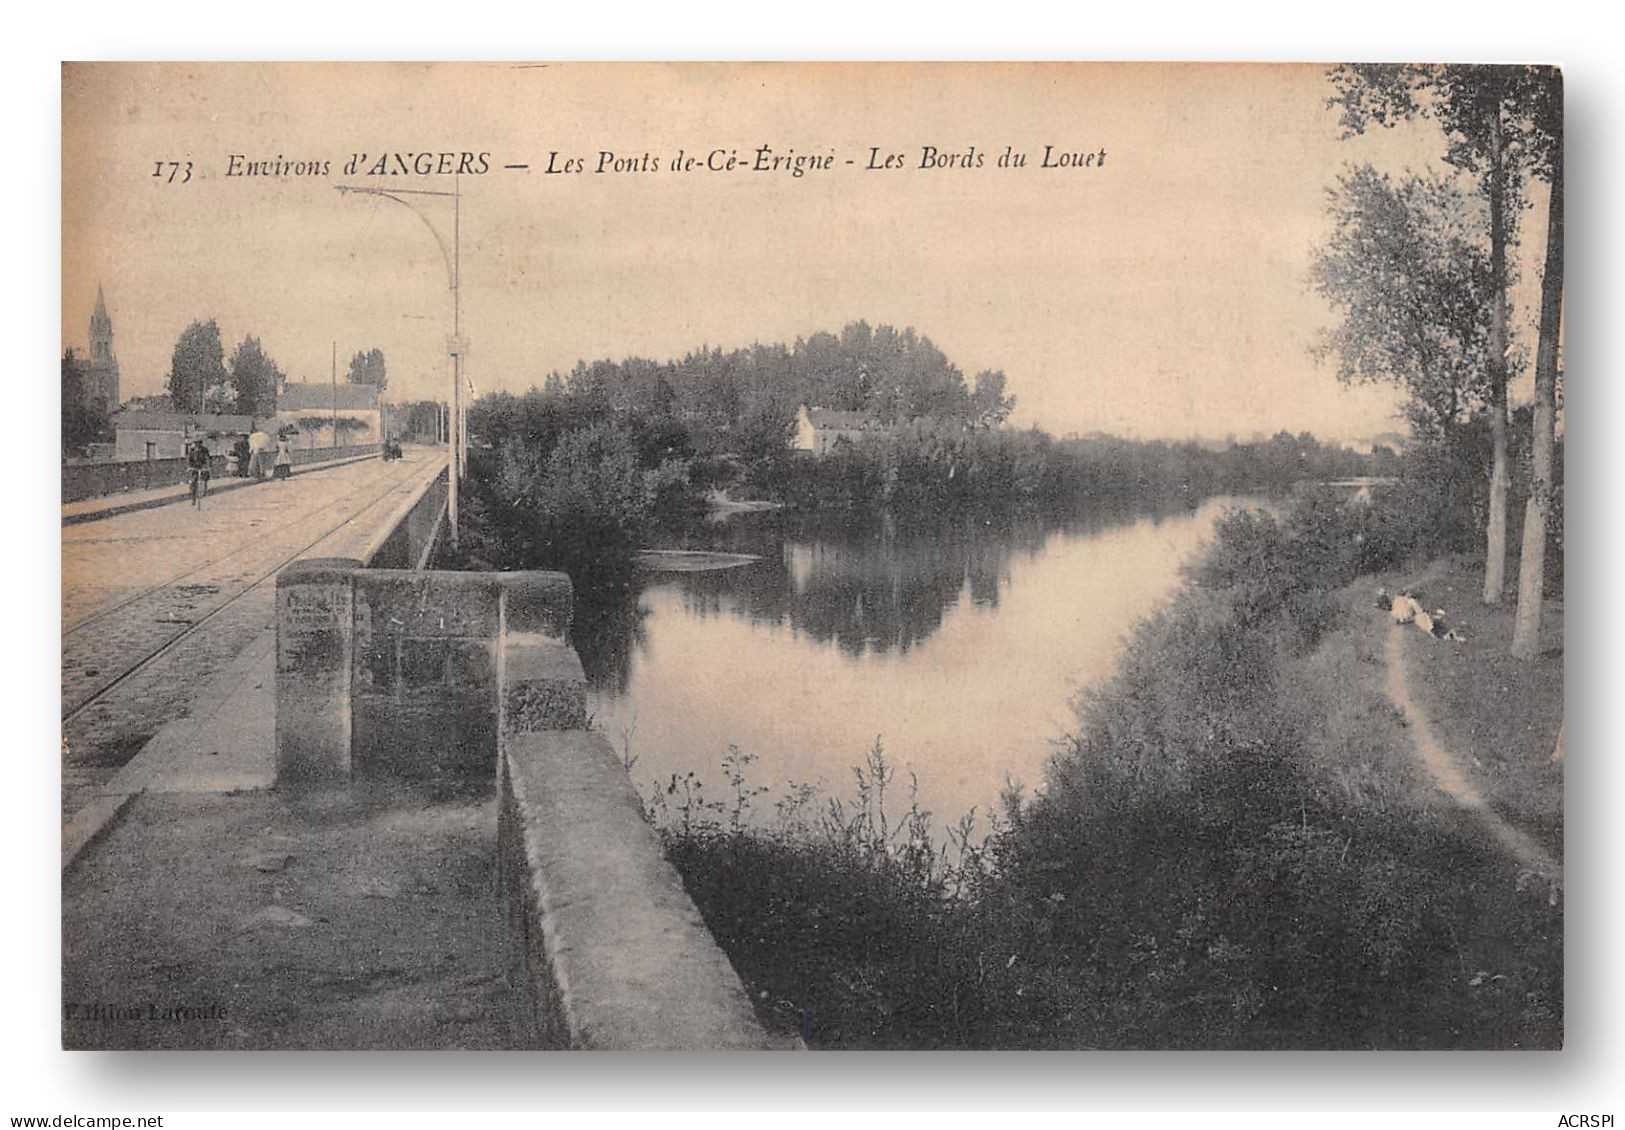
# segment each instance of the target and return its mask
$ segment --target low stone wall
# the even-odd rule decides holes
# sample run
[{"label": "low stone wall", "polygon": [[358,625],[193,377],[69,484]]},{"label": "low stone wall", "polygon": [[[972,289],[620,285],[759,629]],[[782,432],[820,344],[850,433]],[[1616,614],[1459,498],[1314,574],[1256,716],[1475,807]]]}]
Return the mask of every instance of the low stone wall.
[{"label": "low stone wall", "polygon": [[289,450],[293,466],[304,466],[367,455],[382,455],[379,444],[374,443],[330,448],[300,449]]},{"label": "low stone wall", "polygon": [[[69,503],[100,496],[186,483],[189,477],[189,468],[185,458],[76,463],[62,465],[62,503]],[[291,454],[295,466],[319,463],[379,453],[378,444],[320,449],[294,450]],[[226,476],[227,462],[225,455],[214,455],[211,460],[211,475],[217,479]]]},{"label": "low stone wall", "polygon": [[[70,503],[93,497],[183,483],[188,480],[188,465],[184,457],[135,461],[114,461],[63,465],[62,470],[62,503]],[[211,475],[224,476],[226,469],[225,456],[215,456],[211,461]]]},{"label": "low stone wall", "polygon": [[738,976],[706,927],[647,821],[621,763],[603,734],[582,730],[504,732],[499,830],[499,875],[514,943],[514,981],[523,987],[530,1039],[540,1046],[606,1050],[688,1050],[763,1049],[790,1045],[769,1038],[756,1020]]},{"label": "low stone wall", "polygon": [[568,638],[569,621],[535,588],[514,590],[529,606],[510,601],[499,648],[499,877],[513,941],[514,982],[523,987],[530,1039],[541,1046],[628,1050],[685,1049],[760,1049],[787,1045],[770,1040],[755,1018],[744,988],[667,859],[624,768],[604,735],[587,729],[585,675]]},{"label": "low stone wall", "polygon": [[444,530],[447,493],[447,481],[443,471],[440,477],[425,483],[421,489],[405,501],[397,512],[386,524],[380,536],[363,554],[363,563],[369,568],[381,568],[419,570],[425,569]]}]

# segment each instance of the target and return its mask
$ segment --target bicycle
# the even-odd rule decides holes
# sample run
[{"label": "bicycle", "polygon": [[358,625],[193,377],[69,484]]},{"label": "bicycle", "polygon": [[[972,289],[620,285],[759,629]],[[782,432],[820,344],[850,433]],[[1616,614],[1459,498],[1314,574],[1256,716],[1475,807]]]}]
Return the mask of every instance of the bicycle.
[{"label": "bicycle", "polygon": [[201,509],[202,501],[207,495],[210,476],[208,470],[194,466],[190,472],[189,492],[192,504],[196,508]]}]

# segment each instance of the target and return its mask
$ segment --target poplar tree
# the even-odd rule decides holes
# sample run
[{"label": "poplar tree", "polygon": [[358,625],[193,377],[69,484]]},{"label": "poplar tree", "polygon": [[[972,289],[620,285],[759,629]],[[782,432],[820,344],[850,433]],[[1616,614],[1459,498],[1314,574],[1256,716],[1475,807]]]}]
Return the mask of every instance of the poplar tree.
[{"label": "poplar tree", "polygon": [[1523,168],[1537,139],[1533,113],[1542,68],[1482,65],[1349,64],[1334,68],[1329,75],[1336,92],[1327,105],[1339,109],[1345,136],[1360,134],[1371,126],[1390,127],[1402,121],[1425,117],[1437,121],[1445,135],[1444,161],[1474,175],[1489,217],[1490,324],[1485,372],[1492,445],[1483,600],[1488,604],[1499,603],[1505,586],[1507,501],[1510,478],[1508,447],[1508,252],[1516,237]]},{"label": "poplar tree", "polygon": [[228,364],[232,384],[236,391],[236,411],[256,416],[273,414],[276,387],[282,375],[281,370],[264,351],[259,338],[246,336],[235,349]]},{"label": "poplar tree", "polygon": [[219,327],[214,319],[205,322],[195,321],[182,332],[173,350],[171,368],[167,381],[167,390],[176,411],[183,413],[199,413],[205,410],[206,391],[228,381]]},{"label": "poplar tree", "polygon": [[1336,357],[1338,377],[1346,383],[1393,381],[1407,391],[1407,416],[1416,432],[1452,444],[1462,423],[1486,400],[1485,362],[1489,339],[1489,263],[1475,227],[1469,201],[1453,178],[1413,175],[1397,181],[1367,165],[1344,174],[1328,192],[1328,209],[1334,221],[1332,235],[1312,253],[1310,283],[1342,317],[1339,323],[1325,332],[1314,350],[1318,358]]},{"label": "poplar tree", "polygon": [[1525,507],[1516,616],[1511,651],[1518,658],[1533,658],[1538,652],[1543,606],[1548,528],[1555,495],[1555,424],[1560,367],[1559,358],[1563,300],[1564,260],[1563,103],[1562,76],[1556,68],[1540,68],[1536,91],[1534,173],[1546,181],[1549,189],[1546,248],[1542,281],[1535,377],[1530,493]]}]

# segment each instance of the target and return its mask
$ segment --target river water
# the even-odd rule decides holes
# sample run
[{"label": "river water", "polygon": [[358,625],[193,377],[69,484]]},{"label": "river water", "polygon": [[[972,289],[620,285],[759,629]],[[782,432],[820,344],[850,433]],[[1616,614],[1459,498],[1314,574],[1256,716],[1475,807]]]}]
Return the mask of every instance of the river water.
[{"label": "river water", "polygon": [[575,638],[587,670],[593,723],[636,759],[631,776],[645,796],[675,775],[694,773],[710,798],[726,793],[720,766],[730,744],[757,756],[749,780],[772,791],[757,802],[758,820],[771,818],[770,802],[792,782],[818,785],[825,795],[855,796],[852,773],[879,736],[903,788],[914,773],[920,801],[941,828],[975,807],[979,817],[994,809],[1007,780],[1041,786],[1044,764],[1072,724],[1075,697],[1112,674],[1127,632],[1169,597],[1220,513],[1253,500],[1216,498],[1155,513],[1127,510],[1057,520],[961,521],[919,529],[880,520],[859,525],[813,524],[779,513],[745,513],[664,536],[659,546],[759,554],[755,564],[720,571],[646,574],[638,593],[617,603],[579,611]]}]

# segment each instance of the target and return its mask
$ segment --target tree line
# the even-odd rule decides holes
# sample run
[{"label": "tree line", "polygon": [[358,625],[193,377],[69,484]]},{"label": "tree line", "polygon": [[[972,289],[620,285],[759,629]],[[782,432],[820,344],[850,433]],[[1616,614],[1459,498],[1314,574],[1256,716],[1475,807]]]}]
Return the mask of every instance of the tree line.
[{"label": "tree line", "polygon": [[[195,320],[181,333],[174,348],[165,388],[177,412],[270,416],[276,411],[276,394],[279,386],[287,376],[266,351],[258,337],[246,334],[227,360],[217,320]],[[350,360],[346,378],[349,383],[376,385],[381,395],[387,384],[387,366],[382,350],[358,351]]]},{"label": "tree line", "polygon": [[[470,523],[486,527],[471,538],[483,567],[565,568],[583,584],[619,574],[610,565],[636,544],[640,529],[651,519],[699,508],[706,492],[726,488],[820,514],[889,513],[902,522],[951,513],[1063,512],[1099,502],[1193,502],[1214,493],[1281,490],[1301,481],[1399,473],[1400,459],[1390,448],[1364,454],[1320,442],[1307,432],[1215,447],[1192,442],[1140,441],[1103,436],[1055,438],[1040,430],[989,426],[999,407],[978,416],[974,389],[963,398],[945,396],[949,415],[911,417],[845,442],[817,459],[791,450],[795,397],[782,397],[784,415],[741,406],[738,426],[681,410],[671,398],[634,395],[642,363],[597,363],[598,377],[580,378],[596,367],[582,362],[571,381],[555,380],[522,394],[495,392],[479,397],[470,408]],[[670,373],[702,373],[717,363],[718,354],[701,352],[660,368]],[[788,365],[796,347],[758,346],[738,354],[776,357]],[[1008,408],[1000,376],[998,399]]]},{"label": "tree line", "polygon": [[1135,440],[1106,436],[1054,438],[1038,428],[977,430],[950,421],[918,420],[837,446],[821,459],[794,459],[788,449],[747,466],[746,477],[752,490],[809,509],[889,510],[912,513],[968,507],[996,510],[1070,509],[1101,500],[1196,500],[1219,493],[1282,491],[1300,482],[1395,474],[1401,468],[1397,454],[1386,447],[1367,454],[1323,443],[1311,434],[1282,431],[1271,438],[1216,447],[1192,441]]},{"label": "tree line", "polygon": [[217,321],[194,321],[180,335],[174,347],[166,389],[176,412],[264,415],[274,414],[276,389],[285,375],[275,361],[265,352],[259,338],[247,334],[226,360]]},{"label": "tree line", "polygon": [[822,330],[788,344],[757,344],[724,352],[720,347],[701,347],[676,360],[658,362],[648,359],[579,361],[567,375],[554,371],[545,378],[543,391],[555,394],[569,391],[623,411],[637,411],[650,416],[674,416],[698,427],[751,432],[786,427],[800,405],[864,412],[888,426],[919,418],[950,419],[985,428],[1002,422],[1014,406],[1002,371],[984,369],[971,382],[931,339],[914,330],[860,320],[846,325],[838,334]]}]

